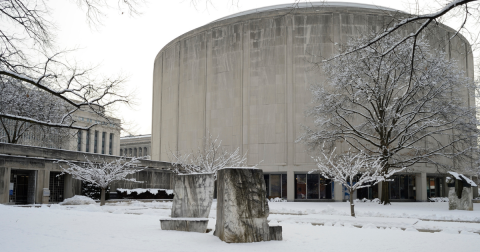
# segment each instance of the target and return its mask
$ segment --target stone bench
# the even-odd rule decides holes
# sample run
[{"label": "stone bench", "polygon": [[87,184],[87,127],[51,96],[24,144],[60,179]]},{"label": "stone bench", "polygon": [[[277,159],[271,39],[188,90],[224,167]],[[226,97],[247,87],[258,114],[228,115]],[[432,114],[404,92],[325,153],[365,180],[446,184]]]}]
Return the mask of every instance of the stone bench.
[{"label": "stone bench", "polygon": [[210,219],[206,218],[163,218],[165,219],[160,219],[160,223],[162,231],[163,230],[172,230],[179,231],[194,232],[205,233],[207,230],[208,220]]}]

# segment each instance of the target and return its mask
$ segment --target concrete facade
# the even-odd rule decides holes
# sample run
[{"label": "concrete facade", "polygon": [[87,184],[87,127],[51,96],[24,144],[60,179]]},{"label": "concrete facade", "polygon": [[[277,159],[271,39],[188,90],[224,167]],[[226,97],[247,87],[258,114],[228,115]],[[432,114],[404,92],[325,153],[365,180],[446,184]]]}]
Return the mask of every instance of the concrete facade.
[{"label": "concrete facade", "polygon": [[[110,161],[120,157],[116,156],[93,154],[80,152],[28,146],[0,143],[0,204],[15,204],[9,194],[11,189],[9,185],[17,183],[12,176],[19,174],[28,174],[28,198],[26,204],[43,204],[51,202],[49,196],[44,196],[43,192],[44,188],[52,190],[52,186],[51,179],[56,177],[50,174],[61,172],[61,166],[55,161],[64,160],[83,162],[88,158],[90,160],[103,160]],[[135,183],[122,181],[114,183],[110,185],[111,191],[115,191],[117,187],[129,189],[136,188],[154,188],[173,189],[173,175],[169,170],[171,166],[170,163],[146,160],[140,160],[139,167],[149,167],[138,173],[131,175],[139,181],[144,181],[144,183]],[[63,183],[63,187],[60,191],[63,199],[68,198],[81,193],[81,185],[80,181],[73,179],[71,175],[64,175],[62,179]]]},{"label": "concrete facade", "polygon": [[151,159],[151,135],[139,135],[133,136],[134,135],[130,136],[120,137],[120,156],[135,157],[144,157],[147,159]]},{"label": "concrete facade", "polygon": [[[380,32],[391,19],[388,15],[407,15],[390,9],[360,4],[332,3],[308,3],[308,7],[293,9],[282,6],[274,6],[232,15],[185,33],[170,42],[156,55],[153,75],[152,160],[169,161],[168,152],[173,151],[189,151],[197,148],[206,134],[219,135],[224,146],[233,149],[240,147],[243,153],[247,153],[250,166],[262,162],[259,167],[267,174],[287,174],[287,199],[292,202],[296,197],[296,175],[305,174],[316,166],[303,145],[294,141],[303,133],[301,125],[312,125],[311,121],[304,112],[311,102],[310,85],[325,80],[325,75],[311,63],[333,56],[338,46],[351,38],[373,30]],[[441,24],[429,30],[429,39],[436,50],[447,52],[450,57],[457,60],[468,76],[473,78],[473,59],[468,42],[460,36],[449,39],[455,31]],[[439,176],[437,168],[423,164],[410,169],[408,174],[416,178],[412,197],[418,201],[427,201],[428,176]],[[332,190],[336,201],[344,200],[344,193],[341,187],[335,186]],[[465,94],[465,101],[474,105],[473,94]],[[443,179],[438,180],[442,190],[447,190]]]}]

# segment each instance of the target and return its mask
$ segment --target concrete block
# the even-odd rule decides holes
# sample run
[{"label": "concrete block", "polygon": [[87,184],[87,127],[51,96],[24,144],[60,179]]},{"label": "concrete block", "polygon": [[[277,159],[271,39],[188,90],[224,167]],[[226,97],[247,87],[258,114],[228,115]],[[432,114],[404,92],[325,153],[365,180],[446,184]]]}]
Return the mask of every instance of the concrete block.
[{"label": "concrete block", "polygon": [[213,199],[214,187],[214,174],[190,174],[186,175],[177,175],[175,179],[174,197],[172,207],[171,218],[177,218],[185,217],[188,218],[207,218],[210,211]]},{"label": "concrete block", "polygon": [[217,176],[217,214],[215,235],[227,243],[243,243],[265,241],[269,241],[269,227],[267,222],[267,218],[269,214],[268,202],[266,198],[266,188],[262,170],[258,169],[232,168],[227,168],[218,171]]},{"label": "concrete block", "polygon": [[282,226],[269,226],[269,240],[273,241],[274,240],[282,240]]}]

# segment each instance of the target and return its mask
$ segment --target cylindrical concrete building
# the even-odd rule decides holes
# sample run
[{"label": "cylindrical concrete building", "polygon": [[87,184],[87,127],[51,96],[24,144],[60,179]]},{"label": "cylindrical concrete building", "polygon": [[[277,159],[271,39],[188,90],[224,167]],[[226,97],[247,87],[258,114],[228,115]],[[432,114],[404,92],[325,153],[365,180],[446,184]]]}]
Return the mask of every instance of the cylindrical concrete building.
[{"label": "cylindrical concrete building", "polygon": [[[301,125],[310,124],[304,112],[311,102],[310,85],[324,80],[325,76],[310,63],[333,56],[339,44],[345,43],[348,39],[373,30],[380,31],[392,20],[388,15],[407,15],[396,10],[369,5],[346,3],[323,3],[310,3],[293,9],[291,5],[278,5],[240,13],[223,18],[188,32],[171,41],[156,55],[153,80],[152,160],[169,161],[168,153],[175,150],[186,151],[195,150],[208,131],[214,136],[219,135],[224,146],[232,149],[240,147],[243,153],[248,152],[248,162],[253,165],[261,162],[260,168],[265,171],[269,195],[295,200],[344,200],[345,194],[341,188],[314,174],[306,174],[316,166],[302,145],[294,142],[303,133]],[[399,175],[395,179],[393,199],[425,201],[430,196],[444,196],[447,189],[443,178],[433,167],[421,166],[414,173]],[[444,51],[448,51],[451,58],[458,59],[462,68],[466,70],[468,76],[473,77],[473,60],[468,42],[460,36],[448,40],[455,31],[440,24],[429,35],[433,45]],[[375,187],[359,193],[358,197],[378,198]]]}]

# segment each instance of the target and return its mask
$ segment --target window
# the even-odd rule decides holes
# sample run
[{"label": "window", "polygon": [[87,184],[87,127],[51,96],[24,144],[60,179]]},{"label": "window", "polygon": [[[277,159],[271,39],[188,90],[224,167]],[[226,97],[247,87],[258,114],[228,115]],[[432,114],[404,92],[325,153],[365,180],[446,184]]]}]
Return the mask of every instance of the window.
[{"label": "window", "polygon": [[89,149],[90,145],[90,130],[88,130],[86,134],[87,134],[86,137],[86,152],[90,152],[90,147]]},{"label": "window", "polygon": [[144,156],[147,156],[148,155],[147,151],[147,147],[144,147]]},{"label": "window", "polygon": [[100,132],[96,131],[95,130],[94,137],[94,153],[98,153],[98,133]]},{"label": "window", "polygon": [[390,199],[407,199],[414,200],[416,199],[415,188],[415,176],[413,175],[395,175],[390,178],[394,180],[389,182]]},{"label": "window", "polygon": [[264,178],[266,185],[267,198],[282,198],[286,199],[287,197],[287,174],[264,174]]},{"label": "window", "polygon": [[134,157],[137,157],[137,148],[134,148]]},{"label": "window", "polygon": [[113,140],[114,134],[112,133],[110,133],[109,140],[109,155],[113,155]]},{"label": "window", "polygon": [[102,136],[101,149],[101,154],[105,154],[105,146],[106,136],[106,132],[102,132]]},{"label": "window", "polygon": [[332,199],[332,193],[333,185],[330,179],[326,179],[318,174],[295,174],[295,199]]},{"label": "window", "polygon": [[123,149],[120,149],[120,156],[123,156]]},{"label": "window", "polygon": [[142,148],[140,147],[138,151],[139,151],[139,157],[142,157]]},{"label": "window", "polygon": [[82,132],[80,129],[77,133],[77,151],[81,151],[82,141]]}]

